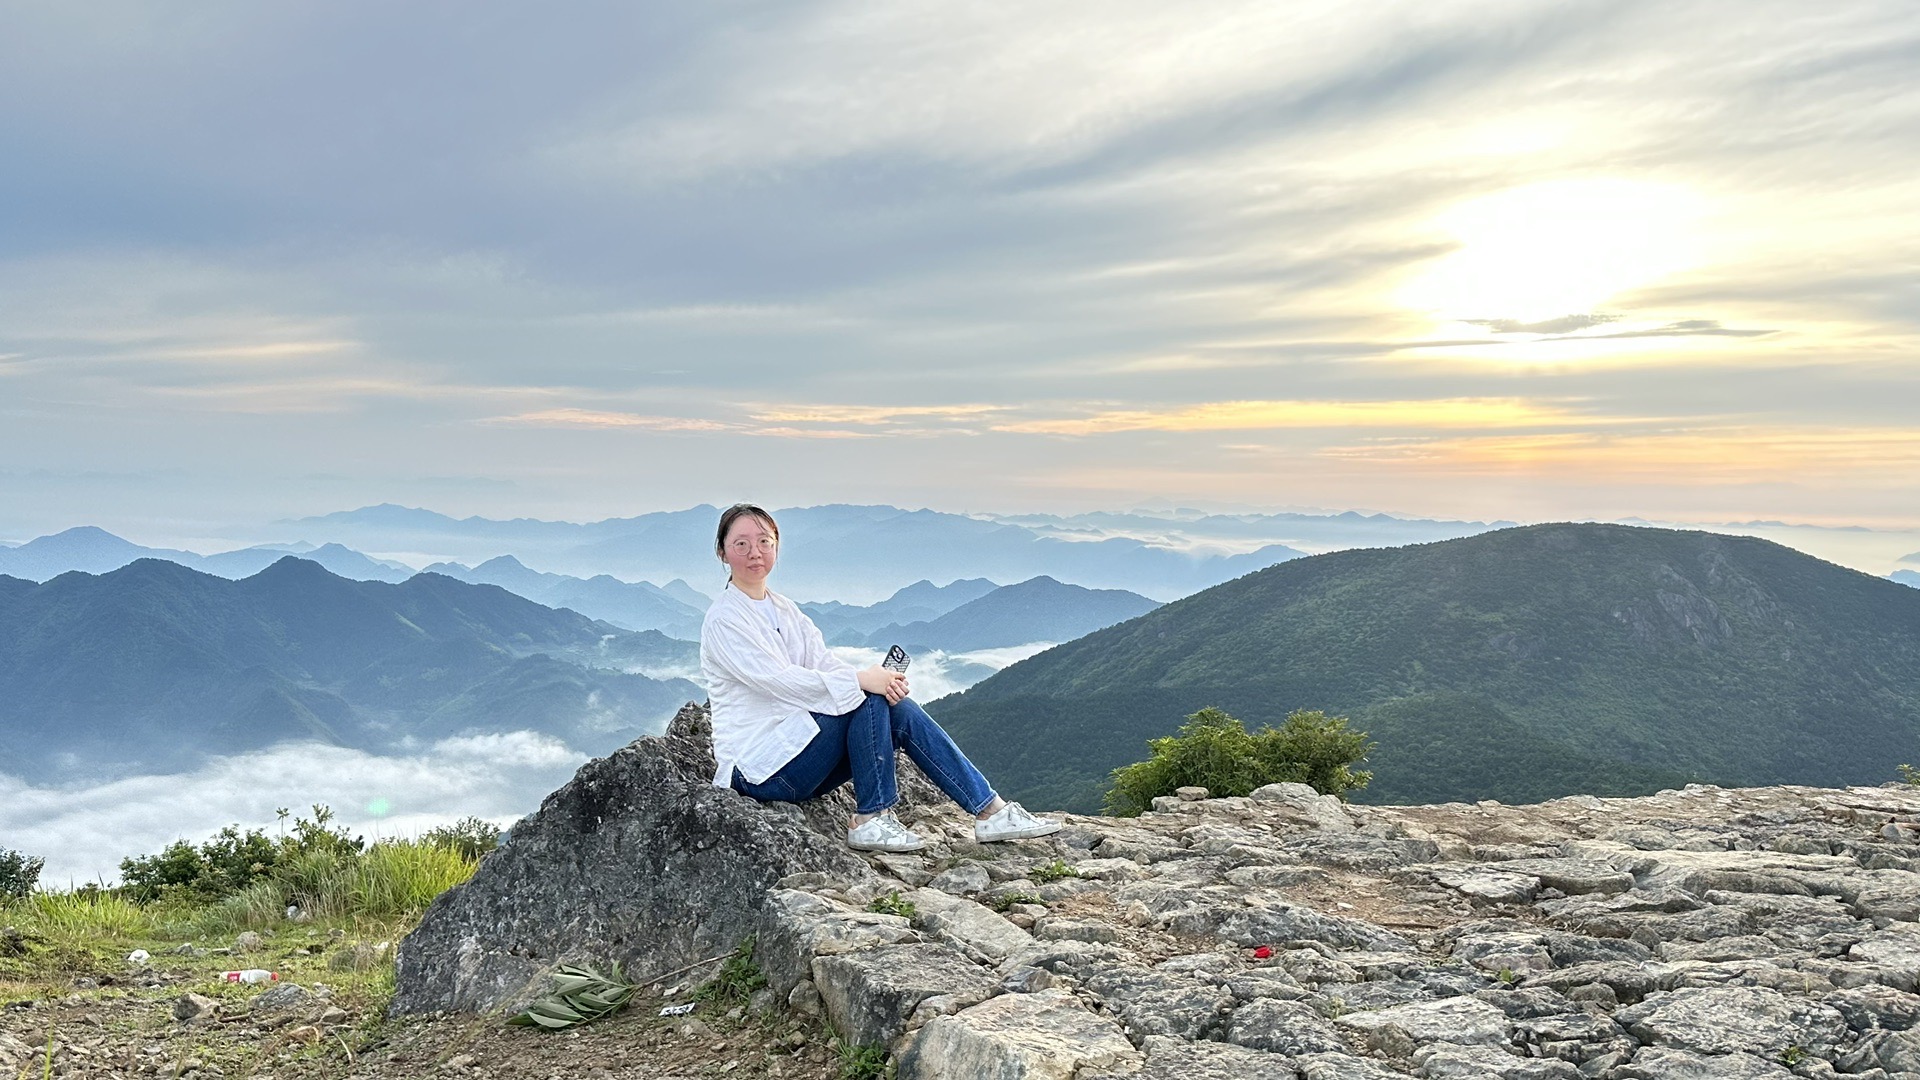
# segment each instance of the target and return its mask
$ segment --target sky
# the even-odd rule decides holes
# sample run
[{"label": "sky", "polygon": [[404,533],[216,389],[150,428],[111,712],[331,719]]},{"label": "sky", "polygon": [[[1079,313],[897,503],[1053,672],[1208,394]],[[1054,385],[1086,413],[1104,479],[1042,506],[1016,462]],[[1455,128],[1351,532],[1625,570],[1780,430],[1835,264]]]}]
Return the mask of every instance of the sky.
[{"label": "sky", "polygon": [[1080,511],[1146,505],[1358,508],[1473,519],[1617,518],[1920,526],[1920,8],[1900,0],[1335,3],[490,3],[0,3],[0,540],[95,523],[143,541],[387,501],[461,514],[589,520],[709,502],[863,502],[975,512]]}]

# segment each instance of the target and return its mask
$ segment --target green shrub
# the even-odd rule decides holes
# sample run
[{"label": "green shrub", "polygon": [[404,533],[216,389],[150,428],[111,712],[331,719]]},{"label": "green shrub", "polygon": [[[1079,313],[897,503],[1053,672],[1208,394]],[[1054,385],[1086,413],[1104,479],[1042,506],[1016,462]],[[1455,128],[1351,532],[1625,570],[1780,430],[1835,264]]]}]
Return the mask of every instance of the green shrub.
[{"label": "green shrub", "polygon": [[[356,858],[364,848],[364,841],[330,825],[334,812],[324,805],[314,805],[312,818],[294,819],[291,832],[275,838],[258,829],[241,831],[237,825],[226,826],[213,838],[197,846],[181,839],[154,855],[128,858],[121,862],[123,887],[138,901],[147,902],[172,897],[201,902],[221,900],[234,895],[296,863],[308,864],[293,871],[296,878],[317,879],[313,864],[335,865]],[[287,810],[279,810],[283,831],[289,818]]]},{"label": "green shrub", "polygon": [[426,832],[420,839],[423,844],[456,852],[469,861],[476,861],[498,847],[501,829],[477,817],[469,816],[451,825],[437,827]]},{"label": "green shrub", "polygon": [[0,904],[24,899],[33,893],[44,865],[44,858],[30,856],[10,849],[0,848]]},{"label": "green shrub", "polygon": [[917,908],[913,902],[902,897],[897,889],[885,895],[874,898],[869,904],[867,909],[869,912],[886,914],[911,919],[917,914]]},{"label": "green shrub", "polygon": [[1037,884],[1044,885],[1070,877],[1080,877],[1078,869],[1057,858],[1051,862],[1029,871],[1028,878]]},{"label": "green shrub", "polygon": [[1214,796],[1243,796],[1266,784],[1281,782],[1307,783],[1322,793],[1344,797],[1347,791],[1366,786],[1372,774],[1350,769],[1374,747],[1361,732],[1348,731],[1346,718],[1328,717],[1320,711],[1295,711],[1278,728],[1268,727],[1249,734],[1239,720],[1212,706],[1191,714],[1176,735],[1149,740],[1150,759],[1116,769],[1112,774],[1113,786],[1106,796],[1107,811],[1120,816],[1135,816],[1149,808],[1153,798],[1172,794],[1182,786],[1203,786]]},{"label": "green shrub", "polygon": [[767,979],[753,958],[756,938],[749,935],[724,962],[714,978],[700,987],[694,994],[694,1000],[719,1004],[745,1003],[753,992],[767,986]]},{"label": "green shrub", "polygon": [[885,1048],[877,1044],[855,1045],[842,1041],[839,1048],[839,1067],[838,1080],[882,1080],[891,1075]]}]

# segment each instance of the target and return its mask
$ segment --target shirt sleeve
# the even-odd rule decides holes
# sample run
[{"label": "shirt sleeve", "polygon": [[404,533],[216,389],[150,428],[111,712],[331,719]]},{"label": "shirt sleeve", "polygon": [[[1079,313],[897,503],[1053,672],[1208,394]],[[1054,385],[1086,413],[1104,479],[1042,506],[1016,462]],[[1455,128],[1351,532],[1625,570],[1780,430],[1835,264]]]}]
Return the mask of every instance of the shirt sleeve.
[{"label": "shirt sleeve", "polygon": [[[712,645],[712,658],[721,670],[757,692],[797,708],[825,715],[837,715],[851,711],[865,699],[854,668],[827,652],[817,627],[803,619],[808,665],[793,664],[766,649],[739,626],[727,620],[715,620],[707,629]],[[818,658],[819,666],[811,665]]]}]

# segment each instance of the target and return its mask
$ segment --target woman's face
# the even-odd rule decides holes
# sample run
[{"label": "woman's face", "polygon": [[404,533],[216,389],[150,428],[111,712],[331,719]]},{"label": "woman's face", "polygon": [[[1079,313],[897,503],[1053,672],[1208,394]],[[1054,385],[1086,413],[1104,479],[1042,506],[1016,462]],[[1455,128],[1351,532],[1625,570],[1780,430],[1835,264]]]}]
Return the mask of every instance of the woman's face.
[{"label": "woman's face", "polygon": [[758,592],[775,564],[778,551],[777,535],[762,520],[751,514],[743,514],[730,525],[722,546],[722,558],[730,570],[735,584]]}]

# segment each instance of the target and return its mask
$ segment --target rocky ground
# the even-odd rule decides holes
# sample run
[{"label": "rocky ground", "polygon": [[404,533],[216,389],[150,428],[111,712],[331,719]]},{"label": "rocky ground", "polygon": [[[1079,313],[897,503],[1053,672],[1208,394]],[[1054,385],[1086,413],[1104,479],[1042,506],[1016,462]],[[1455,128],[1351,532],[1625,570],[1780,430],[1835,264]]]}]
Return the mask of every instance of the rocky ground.
[{"label": "rocky ground", "polygon": [[[1070,816],[1057,836],[1012,844],[976,845],[962,816],[913,785],[904,816],[934,843],[923,853],[850,858],[833,835],[844,806],[764,807],[705,784],[694,730],[590,763],[464,885],[441,899],[401,950],[393,1019],[377,986],[328,986],[343,946],[283,939],[271,947],[299,989],[216,986],[209,977],[217,960],[167,957],[106,983],[0,994],[0,1078],[38,1076],[47,1046],[61,1076],[828,1077],[859,1074],[884,1050],[902,1077],[1103,1078],[1637,1080],[1851,1076],[1920,1080],[1920,788],[1690,788],[1637,799],[1568,798],[1537,805],[1347,806],[1297,785],[1272,785],[1244,798],[1169,797],[1137,820]],[[662,981],[619,1017],[560,1036],[501,1024],[557,961],[620,961],[640,975],[728,949],[750,932],[768,986],[750,997],[704,1005],[690,1019],[656,1014],[695,991],[696,976]]]}]

